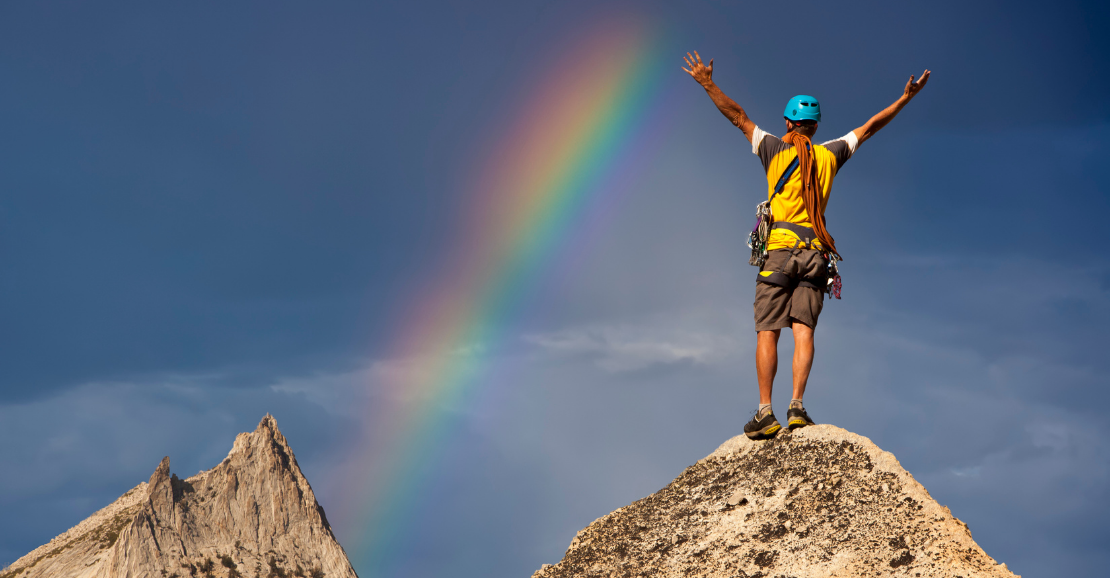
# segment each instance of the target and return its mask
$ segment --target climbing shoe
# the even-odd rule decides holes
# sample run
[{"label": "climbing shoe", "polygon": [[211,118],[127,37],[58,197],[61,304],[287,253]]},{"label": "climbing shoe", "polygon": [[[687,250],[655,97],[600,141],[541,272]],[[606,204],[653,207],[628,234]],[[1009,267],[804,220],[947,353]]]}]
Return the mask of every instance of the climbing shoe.
[{"label": "climbing shoe", "polygon": [[809,425],[815,425],[808,415],[804,408],[798,408],[792,407],[788,409],[787,416],[787,427],[791,430]]},{"label": "climbing shoe", "polygon": [[746,436],[751,439],[765,439],[773,437],[781,428],[781,426],[775,417],[773,412],[769,411],[761,418],[758,410],[753,417],[744,427],[744,431]]}]

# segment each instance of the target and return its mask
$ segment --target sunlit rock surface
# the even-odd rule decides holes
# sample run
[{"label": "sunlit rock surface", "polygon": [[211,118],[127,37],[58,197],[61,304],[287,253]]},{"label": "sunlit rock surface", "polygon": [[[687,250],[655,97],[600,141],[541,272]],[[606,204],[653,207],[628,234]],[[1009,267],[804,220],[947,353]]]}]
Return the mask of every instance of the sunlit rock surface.
[{"label": "sunlit rock surface", "polygon": [[228,457],[216,467],[182,481],[170,473],[169,457],[163,459],[147,483],[142,483],[84,521],[0,571],[0,578],[51,578],[212,577],[224,578],[272,576],[286,578],[293,576],[339,578],[356,577],[342,547],[337,543],[325,516],[274,418],[267,414],[254,432],[239,434]]},{"label": "sunlit rock surface", "polygon": [[930,497],[925,488],[903,469],[891,453],[883,451],[866,438],[830,425],[816,425],[785,433],[770,441],[753,441],[738,435],[689,468],[662,490],[599,519],[577,534],[561,562],[541,568],[532,578],[609,577],[705,577],[752,578],[793,577],[800,578],[912,576],[917,577],[1009,577],[1015,575],[985,553],[973,540],[968,527]]}]

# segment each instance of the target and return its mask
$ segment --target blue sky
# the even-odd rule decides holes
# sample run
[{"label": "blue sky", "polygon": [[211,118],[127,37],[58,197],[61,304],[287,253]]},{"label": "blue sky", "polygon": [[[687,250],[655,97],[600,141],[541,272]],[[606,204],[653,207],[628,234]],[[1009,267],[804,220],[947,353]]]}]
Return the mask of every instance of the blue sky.
[{"label": "blue sky", "polygon": [[[559,559],[576,531],[599,516],[654,491],[741,429],[755,403],[751,307],[755,271],[746,264],[744,237],[765,185],[749,144],[680,68],[684,49],[715,58],[715,79],[763,128],[781,134],[781,106],[794,93],[814,94],[825,110],[818,137],[840,137],[897,98],[908,76],[933,69],[932,81],[895,121],[860,149],[837,178],[828,212],[829,228],[846,258],[844,299],[827,305],[817,332],[817,359],[806,403],[815,419],[863,434],[891,453],[970,529],[985,551],[1023,576],[1094,574],[1109,564],[1110,460],[1105,326],[1110,320],[1110,261],[1105,252],[1110,182],[1101,168],[1108,151],[1107,8],[1098,3],[960,2],[896,3],[574,2],[439,2],[192,4],[5,3],[0,12],[0,502],[0,549],[0,566],[46,542],[149,476],[164,454],[181,476],[212,467],[267,412],[274,413],[349,552],[359,521],[343,518],[338,478],[368,399],[395,404],[373,390],[375,369],[387,364],[398,308],[454,242],[475,151],[580,32],[606,17],[648,18],[676,50],[659,141],[636,187],[518,329],[496,363],[509,378],[484,386],[482,406],[455,409],[451,450],[437,466],[389,572],[398,576],[522,576]],[[780,377],[774,403],[784,406],[790,391]]]}]

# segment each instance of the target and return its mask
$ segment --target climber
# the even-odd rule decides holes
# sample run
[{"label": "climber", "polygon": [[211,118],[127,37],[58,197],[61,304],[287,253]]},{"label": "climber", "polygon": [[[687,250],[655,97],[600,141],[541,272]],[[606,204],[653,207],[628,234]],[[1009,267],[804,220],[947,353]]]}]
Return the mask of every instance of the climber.
[{"label": "climber", "polygon": [[759,264],[754,305],[755,329],[757,333],[756,366],[760,400],[759,408],[743,430],[750,439],[773,437],[781,428],[771,409],[772,389],[778,363],[777,346],[781,328],[792,328],[795,344],[793,360],[793,395],[787,413],[787,427],[791,429],[813,424],[802,403],[814,355],[814,329],[822,309],[824,294],[832,282],[830,275],[840,257],[832,237],[825,228],[824,214],[834,176],[860,145],[891,121],[927,83],[931,71],[925,70],[918,81],[911,75],[900,98],[859,127],[840,138],[818,145],[811,142],[821,119],[820,105],[814,97],[802,95],[791,98],[784,112],[787,133],[780,139],[761,130],[739,105],[721,91],[712,80],[713,60],[703,65],[699,54],[686,54],[684,70],[702,86],[722,114],[741,130],[752,145],[752,152],[759,156],[766,173],[770,212],[773,218],[766,244],[766,258],[753,256],[753,264]]}]

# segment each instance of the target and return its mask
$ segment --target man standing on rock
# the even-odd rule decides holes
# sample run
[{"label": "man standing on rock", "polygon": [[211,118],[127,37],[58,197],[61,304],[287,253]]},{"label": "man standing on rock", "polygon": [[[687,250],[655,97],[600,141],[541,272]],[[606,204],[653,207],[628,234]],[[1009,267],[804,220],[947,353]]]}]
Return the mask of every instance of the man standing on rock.
[{"label": "man standing on rock", "polygon": [[772,389],[778,363],[777,344],[782,328],[791,327],[795,342],[793,361],[793,396],[787,412],[787,427],[791,429],[813,424],[802,403],[814,355],[814,332],[829,282],[829,259],[840,260],[832,237],[825,228],[824,214],[834,176],[860,145],[892,120],[928,81],[930,71],[926,69],[917,82],[911,75],[900,98],[861,126],[841,138],[818,145],[810,142],[822,117],[817,99],[804,95],[795,96],[787,104],[784,114],[787,133],[781,139],[765,132],[754,124],[739,105],[721,91],[712,80],[713,60],[705,66],[696,52],[683,58],[689,68],[684,68],[704,89],[724,116],[742,131],[752,145],[752,152],[759,156],[766,173],[772,224],[766,243],[767,255],[758,276],[754,309],[757,338],[756,365],[760,399],[759,409],[743,430],[749,438],[760,439],[774,436],[781,428],[771,409]]}]

